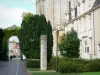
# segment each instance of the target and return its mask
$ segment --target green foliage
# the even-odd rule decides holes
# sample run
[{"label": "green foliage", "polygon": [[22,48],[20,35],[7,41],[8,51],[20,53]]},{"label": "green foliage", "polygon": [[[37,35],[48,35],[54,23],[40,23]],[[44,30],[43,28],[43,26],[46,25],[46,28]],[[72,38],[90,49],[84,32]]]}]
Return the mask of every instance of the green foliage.
[{"label": "green foliage", "polygon": [[2,59],[2,45],[4,34],[3,30],[1,28],[0,31],[0,59]]},{"label": "green foliage", "polygon": [[[56,70],[56,57],[52,57],[48,63],[47,66],[48,64],[48,69],[52,69]],[[59,64],[59,62],[64,60],[64,58],[58,58],[58,62]],[[59,66],[60,65],[58,65],[58,66]]]},{"label": "green foliage", "polygon": [[19,36],[20,43],[20,47],[23,54],[24,53],[25,54],[27,58],[39,58],[39,53],[40,49],[38,48],[39,44],[38,39],[40,38],[38,37],[39,33],[38,35],[36,31],[39,31],[35,29],[37,29],[37,26],[33,23],[35,23],[34,20],[36,17],[30,14],[31,13],[27,13],[23,16],[25,16],[22,21],[21,28]]},{"label": "green foliage", "polygon": [[19,32],[19,29],[11,29],[7,30],[9,29],[4,29],[3,31],[4,35],[3,42],[3,46],[1,52],[1,60],[8,60],[8,41],[11,36],[18,36]]},{"label": "green foliage", "polygon": [[62,73],[68,73],[77,72],[77,65],[76,64],[69,61],[67,63],[64,61],[63,61],[59,63],[59,71]]},{"label": "green foliage", "polygon": [[[72,30],[68,32],[64,35],[63,35],[61,43],[59,44],[59,48],[61,52],[61,54],[62,54],[67,57],[74,58],[78,58],[79,56],[79,52],[80,42],[78,38],[77,33],[75,30],[71,29]],[[64,52],[66,53],[63,53]]]},{"label": "green foliage", "polygon": [[58,69],[60,73],[75,73],[88,72],[96,72],[100,71],[100,59],[99,61],[97,60],[89,60],[75,59],[65,59],[61,61],[59,61],[59,64]]},{"label": "green foliage", "polygon": [[47,65],[48,65],[48,69],[52,69],[56,70],[56,57],[52,57]]},{"label": "green foliage", "polygon": [[93,72],[97,72],[100,71],[100,59],[99,61],[97,60],[93,61],[95,60],[92,60],[88,63],[90,63],[89,66],[89,71]]},{"label": "green foliage", "polygon": [[100,75],[100,72],[91,72],[79,73],[71,73],[63,74],[56,72],[44,72],[40,71],[40,72],[35,71],[30,73],[32,73],[32,75]]},{"label": "green foliage", "polygon": [[43,15],[38,16],[40,15],[34,15],[30,13],[25,13],[22,21],[20,33],[19,37],[20,41],[20,43],[21,51],[25,54],[27,58],[38,59],[40,58],[40,36],[43,35],[47,35],[48,38],[47,41],[48,39],[47,43],[47,47],[48,57],[48,61],[49,61],[52,55],[52,49],[53,43],[52,28],[50,22],[47,22],[45,16]]},{"label": "green foliage", "polygon": [[[100,59],[90,60],[77,59],[63,58],[58,58],[58,71],[61,73],[75,73],[88,72],[96,72],[100,71]],[[51,58],[50,62],[48,64],[48,69],[52,69],[56,70],[56,57],[52,57],[54,58]]]},{"label": "green foliage", "polygon": [[48,28],[46,19],[44,15],[40,15],[40,20],[41,26],[40,24],[41,28],[41,34],[43,35],[47,35],[48,31],[47,30]]},{"label": "green foliage", "polygon": [[40,66],[40,60],[27,60],[26,63],[27,68],[39,68]]},{"label": "green foliage", "polygon": [[3,31],[4,30],[0,29],[0,52],[2,48],[2,43],[4,35]]},{"label": "green foliage", "polygon": [[23,12],[22,17],[24,21],[28,22],[31,16],[32,18],[33,14],[31,13],[27,13]]},{"label": "green foliage", "polygon": [[47,27],[48,25],[47,29],[48,27],[47,40],[47,59],[49,63],[50,58],[51,60],[52,54],[53,41],[52,29],[50,21],[48,21],[47,25],[48,23]]}]

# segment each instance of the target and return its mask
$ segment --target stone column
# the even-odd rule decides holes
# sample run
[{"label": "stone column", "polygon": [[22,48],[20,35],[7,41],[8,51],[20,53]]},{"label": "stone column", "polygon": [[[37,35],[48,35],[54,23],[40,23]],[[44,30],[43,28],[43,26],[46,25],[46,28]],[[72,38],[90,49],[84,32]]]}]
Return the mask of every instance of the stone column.
[{"label": "stone column", "polygon": [[40,60],[40,70],[47,70],[47,35],[41,35],[41,44],[40,49],[41,47],[41,54],[40,57],[41,55]]},{"label": "stone column", "polygon": [[54,42],[53,47],[53,56],[56,56],[57,44],[57,32],[55,31],[53,31],[53,44]]}]

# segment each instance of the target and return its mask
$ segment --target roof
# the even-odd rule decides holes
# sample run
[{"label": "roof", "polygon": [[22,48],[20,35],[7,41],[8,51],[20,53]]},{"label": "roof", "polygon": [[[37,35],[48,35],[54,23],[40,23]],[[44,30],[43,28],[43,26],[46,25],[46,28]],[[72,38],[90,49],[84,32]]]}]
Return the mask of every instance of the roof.
[{"label": "roof", "polygon": [[99,5],[100,5],[100,0],[96,0],[94,3],[93,8]]}]

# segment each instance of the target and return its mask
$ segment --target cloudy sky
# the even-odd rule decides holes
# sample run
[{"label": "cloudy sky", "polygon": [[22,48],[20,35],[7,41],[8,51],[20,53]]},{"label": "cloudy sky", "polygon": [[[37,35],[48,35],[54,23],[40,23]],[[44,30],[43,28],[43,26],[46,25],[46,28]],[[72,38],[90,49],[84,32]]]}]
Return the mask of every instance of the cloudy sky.
[{"label": "cloudy sky", "polygon": [[4,28],[14,25],[14,24],[20,26],[21,25],[22,17],[21,17],[23,12],[32,12],[34,15],[36,13],[36,9],[35,0],[0,0],[0,28]]}]

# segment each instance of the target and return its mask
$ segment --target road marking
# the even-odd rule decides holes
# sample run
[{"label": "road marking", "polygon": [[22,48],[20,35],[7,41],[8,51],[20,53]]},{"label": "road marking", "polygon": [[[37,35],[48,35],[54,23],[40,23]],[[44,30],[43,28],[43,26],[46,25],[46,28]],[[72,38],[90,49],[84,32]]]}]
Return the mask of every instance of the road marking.
[{"label": "road marking", "polygon": [[19,64],[19,60],[18,62],[17,67],[16,75],[18,75]]}]

